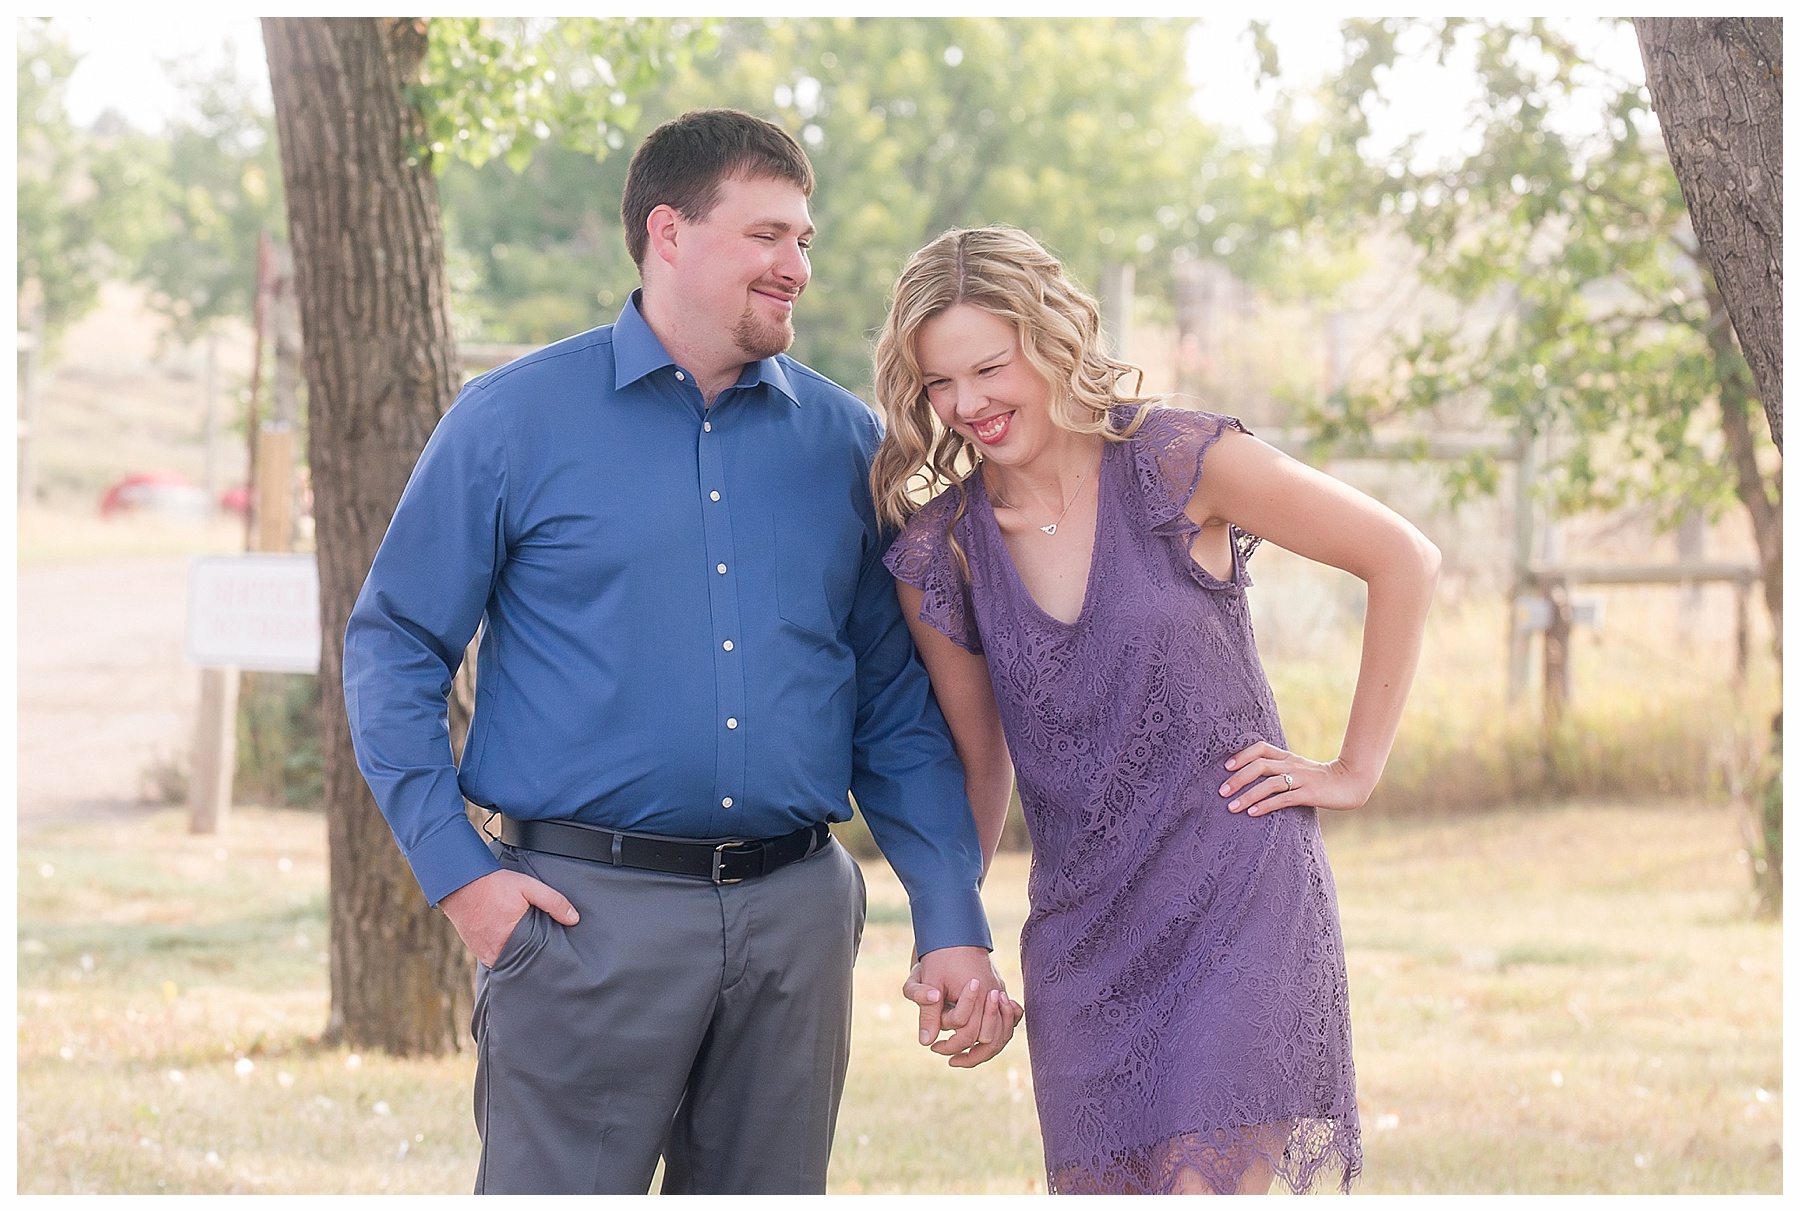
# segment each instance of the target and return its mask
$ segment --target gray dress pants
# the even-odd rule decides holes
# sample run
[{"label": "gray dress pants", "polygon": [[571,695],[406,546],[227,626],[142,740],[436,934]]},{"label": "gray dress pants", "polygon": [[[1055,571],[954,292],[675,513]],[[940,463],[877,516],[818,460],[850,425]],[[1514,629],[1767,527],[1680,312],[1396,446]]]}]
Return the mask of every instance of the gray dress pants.
[{"label": "gray dress pants", "polygon": [[479,966],[472,1030],[479,1050],[473,1107],[483,1146],[475,1193],[646,1193],[661,1156],[665,1158],[664,1193],[822,1193],[848,1058],[852,969],[865,918],[865,891],[857,863],[833,840],[817,853],[758,878],[731,885],[500,846],[502,865],[535,876],[569,897],[581,918],[567,928],[534,907],[514,930],[491,969]]}]

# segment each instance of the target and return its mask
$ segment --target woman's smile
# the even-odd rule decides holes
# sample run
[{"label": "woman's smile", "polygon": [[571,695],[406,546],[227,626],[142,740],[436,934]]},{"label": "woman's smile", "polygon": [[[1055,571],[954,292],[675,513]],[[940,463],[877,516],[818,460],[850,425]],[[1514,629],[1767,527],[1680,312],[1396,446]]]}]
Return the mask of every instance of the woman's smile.
[{"label": "woman's smile", "polygon": [[994,445],[1003,440],[1009,430],[1013,413],[1010,411],[976,421],[966,422],[978,441],[986,445]]}]

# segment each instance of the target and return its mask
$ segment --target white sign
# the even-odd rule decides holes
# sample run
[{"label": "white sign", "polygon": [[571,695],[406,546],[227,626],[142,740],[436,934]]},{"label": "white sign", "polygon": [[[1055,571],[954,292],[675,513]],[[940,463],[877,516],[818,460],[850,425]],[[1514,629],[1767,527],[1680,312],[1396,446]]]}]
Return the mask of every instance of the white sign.
[{"label": "white sign", "polygon": [[186,661],[201,667],[235,667],[255,671],[317,673],[320,665],[321,641],[317,563],[312,554],[253,553],[236,556],[197,557],[191,562],[186,643]]}]

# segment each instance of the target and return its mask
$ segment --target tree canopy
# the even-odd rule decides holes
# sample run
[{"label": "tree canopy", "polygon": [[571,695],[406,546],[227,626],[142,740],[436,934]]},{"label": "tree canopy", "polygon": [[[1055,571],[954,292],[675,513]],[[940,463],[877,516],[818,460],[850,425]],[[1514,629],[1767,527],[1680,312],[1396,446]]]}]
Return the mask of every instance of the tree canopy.
[{"label": "tree canopy", "polygon": [[133,274],[151,289],[150,304],[169,318],[176,338],[191,343],[224,316],[249,317],[253,309],[259,236],[266,230],[279,237],[286,227],[281,172],[272,115],[255,102],[252,87],[228,66],[205,72],[188,72],[179,80],[193,114],[172,124],[164,138],[155,141],[154,172],[145,186],[156,212]]},{"label": "tree canopy", "polygon": [[1188,165],[1205,159],[1214,140],[1189,108],[1184,59],[1186,21],[942,19],[850,19],[733,23],[721,39],[721,71],[684,82],[683,102],[770,109],[806,143],[817,169],[815,271],[800,357],[850,385],[867,382],[871,338],[885,315],[888,291],[909,254],[949,227],[1005,222],[1024,227],[1061,256],[1077,278],[1095,290],[1105,261],[1129,261],[1163,271],[1184,219]]},{"label": "tree canopy", "polygon": [[[1450,307],[1402,336],[1387,374],[1311,411],[1326,437],[1368,429],[1408,413],[1465,414],[1554,436],[1547,489],[1563,510],[1649,500],[1669,519],[1695,505],[1717,509],[1744,485],[1722,452],[1716,405],[1741,383],[1728,343],[1716,350],[1708,281],[1644,91],[1635,80],[1606,80],[1607,129],[1586,140],[1564,133],[1554,117],[1596,72],[1552,22],[1368,20],[1345,23],[1346,62],[1309,112],[1290,97],[1265,148],[1233,143],[1193,113],[1184,57],[1189,20],[928,18],[685,21],[438,18],[421,24],[421,62],[408,96],[424,117],[418,152],[439,171],[457,328],[465,338],[541,343],[611,319],[637,281],[616,218],[629,144],[656,122],[697,105],[738,105],[788,125],[818,165],[813,285],[800,313],[797,355],[854,388],[867,384],[869,342],[904,257],[948,226],[1014,221],[1044,240],[1092,290],[1106,262],[1133,262],[1148,307],[1170,308],[1169,270],[1180,258],[1211,258],[1265,291],[1328,301],[1366,239],[1402,237],[1422,282]],[[126,249],[185,340],[218,314],[247,312],[257,227],[280,223],[268,117],[228,75],[188,80],[195,117],[129,157],[56,119],[70,58],[42,26],[27,25],[21,55],[20,281],[51,266],[55,314],[90,296],[114,246]],[[1481,83],[1472,152],[1445,165],[1417,166],[1408,147],[1377,153],[1368,132],[1390,68],[1406,57],[1464,56]],[[1494,460],[1478,455],[1454,471],[1452,488],[1466,496],[1497,484]],[[1280,69],[1273,43],[1251,23],[1266,72]]]},{"label": "tree canopy", "polygon": [[79,130],[68,117],[65,99],[67,84],[78,58],[64,39],[40,19],[22,19],[18,24],[17,77],[19,136],[17,164],[17,285],[21,298],[34,292],[43,310],[44,333],[49,342],[94,305],[102,281],[128,267],[142,244],[151,213],[145,204],[145,187],[155,167],[146,158],[146,141],[135,137],[118,122],[108,122],[99,130]]},{"label": "tree canopy", "polygon": [[424,117],[424,148],[435,171],[442,172],[453,159],[478,167],[497,156],[516,172],[524,168],[539,145],[549,139],[599,158],[622,148],[640,113],[640,96],[664,75],[710,45],[711,23],[677,18],[506,18],[439,17],[429,20],[424,57],[406,98]]},{"label": "tree canopy", "polygon": [[[1648,502],[1669,522],[1690,508],[1720,509],[1739,489],[1718,411],[1742,404],[1745,370],[1733,344],[1716,340],[1723,317],[1640,81],[1604,77],[1552,23],[1450,20],[1432,23],[1386,20],[1346,22],[1347,61],[1323,95],[1335,144],[1358,157],[1336,178],[1340,205],[1363,216],[1368,230],[1403,234],[1415,257],[1418,280],[1453,306],[1399,335],[1388,375],[1315,409],[1315,419],[1330,432],[1361,431],[1405,414],[1465,412],[1549,438],[1542,488],[1564,512]],[[1445,56],[1467,52],[1480,83],[1472,150],[1441,165],[1415,165],[1408,145],[1382,157],[1368,154],[1368,113],[1380,98],[1384,71],[1405,54]],[[1554,120],[1578,87],[1604,88],[1605,128],[1590,137],[1570,134]],[[1462,494],[1494,489],[1497,471],[1492,455],[1476,455],[1458,469],[1452,484]]]}]

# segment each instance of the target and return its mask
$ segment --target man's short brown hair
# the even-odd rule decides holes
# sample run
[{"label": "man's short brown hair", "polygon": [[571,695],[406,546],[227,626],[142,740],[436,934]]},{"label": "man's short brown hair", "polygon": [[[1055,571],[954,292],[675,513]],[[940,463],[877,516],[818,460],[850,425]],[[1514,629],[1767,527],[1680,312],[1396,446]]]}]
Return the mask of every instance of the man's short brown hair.
[{"label": "man's short brown hair", "polygon": [[796,140],[783,127],[734,108],[689,111],[657,127],[638,146],[628,168],[621,209],[629,253],[641,270],[648,247],[647,218],[658,205],[669,205],[690,221],[703,222],[718,200],[721,183],[735,178],[770,178],[792,182],[809,198],[815,185],[809,158]]}]

